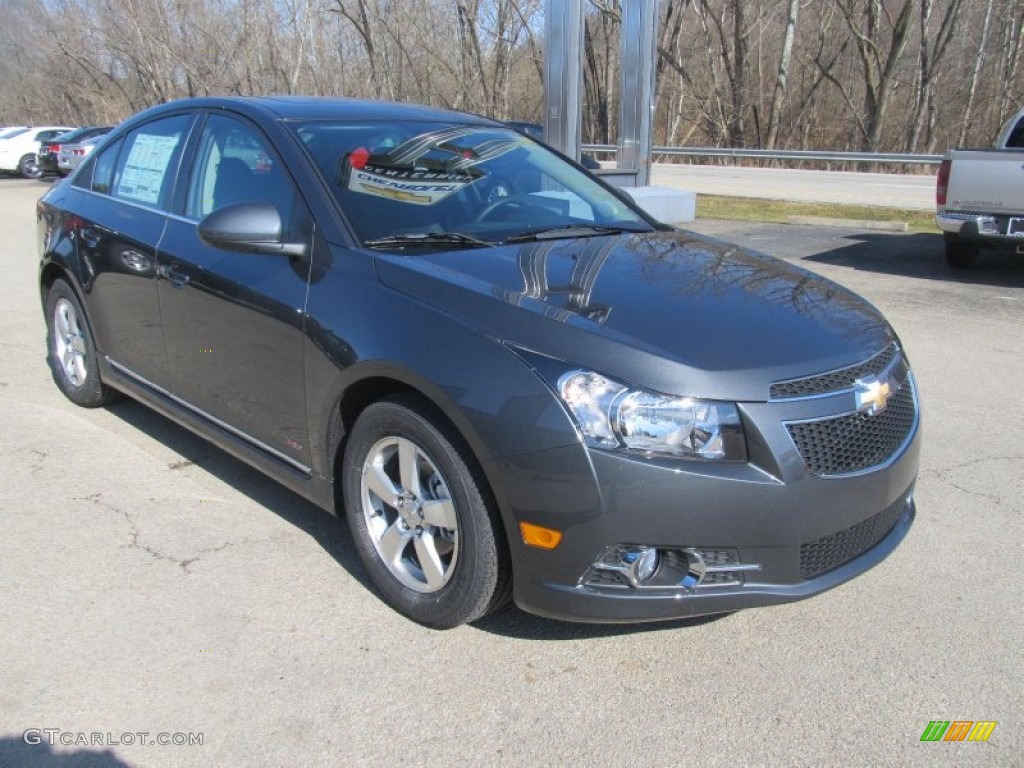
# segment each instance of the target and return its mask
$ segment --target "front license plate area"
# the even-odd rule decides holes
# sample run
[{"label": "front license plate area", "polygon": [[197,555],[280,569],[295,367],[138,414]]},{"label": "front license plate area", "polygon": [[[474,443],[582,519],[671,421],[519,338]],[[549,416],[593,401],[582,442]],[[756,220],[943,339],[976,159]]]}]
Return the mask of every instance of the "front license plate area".
[{"label": "front license plate area", "polygon": [[1013,237],[1019,237],[1024,238],[1024,218],[1010,218],[1007,227],[1007,235]]}]

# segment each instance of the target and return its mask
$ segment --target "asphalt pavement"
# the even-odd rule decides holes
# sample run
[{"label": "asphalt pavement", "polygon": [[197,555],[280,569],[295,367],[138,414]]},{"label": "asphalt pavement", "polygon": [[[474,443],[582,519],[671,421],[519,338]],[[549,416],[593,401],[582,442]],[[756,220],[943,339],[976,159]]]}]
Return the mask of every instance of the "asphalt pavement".
[{"label": "asphalt pavement", "polygon": [[[1024,548],[1024,395],[1024,259],[985,257],[976,270],[961,274],[946,270],[938,236],[698,220],[692,228],[796,262],[859,291],[884,311],[901,336],[920,381],[925,432],[916,524],[890,559],[849,584],[805,602],[702,620],[638,626],[586,626],[543,620],[514,610],[442,633],[417,626],[386,608],[369,586],[342,523],[184,430],[132,401],[89,412],[67,402],[52,383],[45,361],[44,326],[36,285],[35,201],[44,183],[0,178],[0,286],[0,750],[0,766],[27,767],[476,765],[927,766],[1024,764],[1024,617],[1018,568]],[[931,720],[996,720],[989,742],[922,743],[920,737]]]}]

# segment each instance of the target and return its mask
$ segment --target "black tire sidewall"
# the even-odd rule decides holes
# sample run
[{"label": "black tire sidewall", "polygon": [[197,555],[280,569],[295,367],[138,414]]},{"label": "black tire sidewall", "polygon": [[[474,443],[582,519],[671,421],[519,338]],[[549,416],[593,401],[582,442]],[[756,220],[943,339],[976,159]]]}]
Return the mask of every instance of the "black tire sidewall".
[{"label": "black tire sidewall", "polygon": [[[373,582],[392,607],[417,622],[436,628],[450,628],[480,618],[491,606],[499,581],[499,557],[494,515],[486,500],[486,494],[456,447],[460,441],[445,433],[450,431],[423,405],[407,398],[393,398],[370,405],[360,416],[348,439],[342,464],[342,479],[346,514],[357,551]],[[444,477],[453,501],[458,521],[459,549],[454,572],[445,586],[434,593],[419,593],[403,585],[392,575],[379,556],[368,532],[361,501],[361,475],[363,463],[372,447],[384,437],[402,437],[410,440],[429,456]]]},{"label": "black tire sidewall", "polygon": [[[38,179],[44,176],[38,157],[28,154],[21,157],[18,163],[18,171],[24,178],[31,179]],[[35,169],[35,173],[30,173],[26,172],[26,167],[30,165]]]},{"label": "black tire sidewall", "polygon": [[[100,380],[97,355],[90,327],[82,306],[74,292],[64,280],[59,279],[53,283],[47,295],[46,304],[47,349],[47,359],[54,381],[63,394],[71,401],[83,407],[95,407],[105,404],[110,398],[110,393]],[[86,381],[81,385],[76,387],[67,377],[57,357],[54,318],[56,306],[60,299],[66,299],[74,307],[83,336],[83,341],[86,352]]]}]

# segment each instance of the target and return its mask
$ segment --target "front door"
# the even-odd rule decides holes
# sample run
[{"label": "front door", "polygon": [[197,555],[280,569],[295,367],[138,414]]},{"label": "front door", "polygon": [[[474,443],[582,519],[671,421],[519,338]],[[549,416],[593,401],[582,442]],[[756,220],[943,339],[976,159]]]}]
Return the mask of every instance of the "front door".
[{"label": "front door", "polygon": [[210,114],[200,132],[187,180],[183,217],[170,217],[159,252],[161,278],[158,287],[173,393],[188,404],[271,453],[301,467],[310,466],[304,393],[303,338],[309,260],[286,256],[236,252],[211,247],[198,237],[197,224],[207,214],[228,205],[253,202],[271,202],[279,209],[289,240],[311,239],[312,226],[309,212],[266,137],[252,123],[225,114]]}]

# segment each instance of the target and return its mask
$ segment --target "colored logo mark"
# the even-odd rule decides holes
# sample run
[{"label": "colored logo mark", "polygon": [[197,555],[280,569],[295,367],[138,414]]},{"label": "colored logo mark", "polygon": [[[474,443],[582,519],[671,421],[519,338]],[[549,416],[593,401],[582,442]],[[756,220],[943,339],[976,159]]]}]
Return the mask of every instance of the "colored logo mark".
[{"label": "colored logo mark", "polygon": [[998,721],[930,721],[921,736],[920,741],[928,741],[932,742],[939,741],[988,741]]}]

